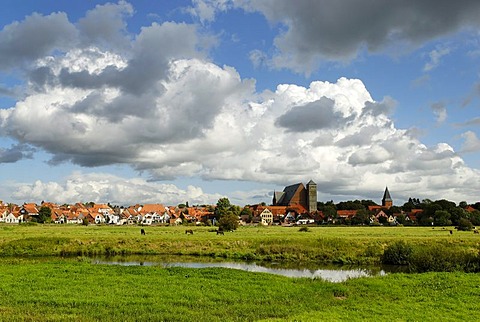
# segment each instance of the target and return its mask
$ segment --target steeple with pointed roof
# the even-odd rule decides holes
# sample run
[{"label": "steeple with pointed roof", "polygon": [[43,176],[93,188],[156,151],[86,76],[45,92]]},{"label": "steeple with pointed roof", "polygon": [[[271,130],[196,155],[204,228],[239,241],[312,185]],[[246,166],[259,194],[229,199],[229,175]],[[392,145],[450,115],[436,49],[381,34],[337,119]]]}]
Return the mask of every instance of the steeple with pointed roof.
[{"label": "steeple with pointed roof", "polygon": [[382,207],[384,207],[388,209],[392,207],[393,205],[393,201],[389,192],[388,187],[386,187],[382,200]]}]

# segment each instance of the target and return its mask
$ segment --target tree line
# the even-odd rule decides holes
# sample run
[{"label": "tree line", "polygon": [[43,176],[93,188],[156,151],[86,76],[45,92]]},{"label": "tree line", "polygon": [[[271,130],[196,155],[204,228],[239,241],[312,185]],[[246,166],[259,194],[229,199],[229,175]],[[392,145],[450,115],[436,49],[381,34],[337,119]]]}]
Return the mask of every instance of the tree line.
[{"label": "tree line", "polygon": [[[480,202],[470,205],[464,201],[460,202],[458,205],[454,202],[443,199],[434,201],[427,199],[410,198],[401,206],[393,206],[389,209],[383,208],[387,216],[395,215],[397,223],[402,224],[408,224],[406,216],[415,209],[416,224],[424,226],[449,226],[451,225],[463,227],[468,227],[480,225]],[[338,210],[357,210],[357,214],[352,219],[352,224],[358,224],[367,223],[371,215],[376,214],[368,209],[369,206],[376,206],[377,204],[371,200],[356,200],[354,201],[344,201],[336,204],[332,201],[324,202],[318,202],[317,205],[318,210],[323,212],[323,216],[335,218]]]}]

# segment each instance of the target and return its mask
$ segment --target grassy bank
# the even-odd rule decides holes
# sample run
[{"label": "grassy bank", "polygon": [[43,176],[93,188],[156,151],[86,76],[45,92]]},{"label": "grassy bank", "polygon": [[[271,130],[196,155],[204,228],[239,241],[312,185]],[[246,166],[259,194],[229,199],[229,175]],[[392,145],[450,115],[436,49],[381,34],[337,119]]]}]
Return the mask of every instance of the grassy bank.
[{"label": "grassy bank", "polygon": [[81,260],[57,261],[12,258],[0,260],[0,299],[0,321],[147,321],[246,321],[261,320],[278,321],[282,320],[325,321],[351,320],[356,321],[407,321],[448,321],[474,321],[478,312],[477,301],[480,295],[480,275],[460,273],[392,274],[387,276],[356,279],[337,284],[312,279],[292,279],[279,276],[218,268],[199,269],[126,266],[94,265]]},{"label": "grassy bank", "polygon": [[236,259],[263,260],[308,261],[349,264],[367,264],[378,263],[386,248],[399,241],[403,241],[415,247],[434,247],[451,251],[468,253],[478,255],[480,247],[480,237],[470,232],[456,232],[450,234],[448,229],[433,229],[426,227],[311,227],[305,232],[301,232],[298,227],[240,227],[236,232],[227,232],[223,235],[216,235],[210,227],[186,227],[194,230],[194,235],[185,235],[185,227],[145,227],[146,235],[140,235],[140,226],[95,226],[49,225],[26,226],[20,225],[0,225],[0,256],[34,256],[67,255],[79,256],[86,255],[168,254],[221,257]]}]

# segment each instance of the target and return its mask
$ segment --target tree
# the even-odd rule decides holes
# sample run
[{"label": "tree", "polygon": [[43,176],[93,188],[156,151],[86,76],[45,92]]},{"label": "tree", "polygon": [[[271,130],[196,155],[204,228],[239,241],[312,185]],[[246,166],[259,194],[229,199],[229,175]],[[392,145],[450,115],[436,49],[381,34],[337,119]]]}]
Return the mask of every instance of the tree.
[{"label": "tree", "polygon": [[472,224],[477,226],[480,225],[480,211],[478,210],[474,210],[470,215],[470,220]]},{"label": "tree", "polygon": [[381,216],[378,218],[379,224],[380,222],[383,226],[384,225],[388,223],[388,218],[385,216]]},{"label": "tree", "polygon": [[231,230],[235,230],[237,229],[239,224],[238,215],[236,215],[232,212],[225,213],[227,214],[222,215],[220,219],[219,220],[219,229],[228,231]]},{"label": "tree", "polygon": [[462,208],[461,207],[457,207],[449,210],[449,212],[451,215],[450,220],[451,220],[453,225],[458,225],[459,220],[462,218],[468,218],[468,212]]},{"label": "tree", "polygon": [[224,197],[225,198],[220,198],[217,202],[216,207],[214,213],[215,217],[218,221],[219,228],[226,230],[233,230],[238,228],[239,216],[241,211],[240,207],[231,204],[228,198]]},{"label": "tree", "polygon": [[51,221],[51,210],[49,207],[43,206],[39,209],[37,220],[38,223],[46,223]]},{"label": "tree", "polygon": [[468,219],[462,218],[459,220],[458,229],[464,231],[472,230],[473,226],[473,225]]},{"label": "tree", "polygon": [[402,225],[405,225],[406,223],[406,216],[404,214],[401,214],[397,215],[397,222]]},{"label": "tree", "polygon": [[354,210],[365,209],[365,206],[363,205],[361,201],[357,200],[353,201],[347,201],[339,202],[337,205],[337,209],[340,210]]},{"label": "tree", "polygon": [[244,207],[240,213],[240,216],[243,218],[247,218],[246,222],[250,223],[251,222],[253,218],[253,214],[252,210],[248,207]]},{"label": "tree", "polygon": [[359,209],[356,214],[352,219],[352,225],[357,225],[368,224],[369,222],[369,214],[367,210],[365,209]]},{"label": "tree", "polygon": [[324,217],[329,218],[336,218],[337,216],[337,211],[335,207],[331,205],[326,205],[322,211],[324,215]]},{"label": "tree", "polygon": [[217,202],[215,210],[214,209],[215,218],[219,219],[224,215],[229,213],[230,212],[234,213],[237,217],[240,214],[241,208],[237,206],[231,204],[228,198],[224,197],[225,198],[220,198]]},{"label": "tree", "polygon": [[440,226],[447,226],[452,224],[452,223],[450,219],[451,214],[448,211],[444,210],[436,210],[434,214],[434,224]]},{"label": "tree", "polygon": [[224,197],[226,198],[220,198],[217,202],[216,207],[214,211],[215,217],[216,219],[220,219],[220,217],[228,212],[232,206],[228,198]]}]

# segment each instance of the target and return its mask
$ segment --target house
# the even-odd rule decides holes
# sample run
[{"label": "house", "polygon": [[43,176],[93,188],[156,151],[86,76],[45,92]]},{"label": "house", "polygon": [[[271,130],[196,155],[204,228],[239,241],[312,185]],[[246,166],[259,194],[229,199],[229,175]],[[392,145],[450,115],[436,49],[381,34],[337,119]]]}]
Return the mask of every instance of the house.
[{"label": "house", "polygon": [[470,213],[474,212],[476,209],[474,208],[470,205],[466,207],[465,210]]},{"label": "house", "polygon": [[13,223],[17,224],[25,221],[25,217],[24,216],[21,212],[21,208],[17,206],[13,206],[11,210],[10,210],[5,218],[5,223]]},{"label": "house", "polygon": [[387,222],[391,225],[395,225],[397,224],[397,220],[396,216],[392,215],[391,215],[389,216],[388,217]]},{"label": "house", "polygon": [[267,208],[265,208],[259,216],[261,219],[261,224],[264,225],[269,225],[273,224],[273,217],[274,217],[272,212]]},{"label": "house", "polygon": [[140,222],[145,225],[149,225],[157,223],[164,223],[168,222],[168,217],[167,209],[164,205],[160,204],[146,204],[138,210],[137,215],[138,217],[138,214],[142,216]]},{"label": "house", "polygon": [[4,205],[0,206],[0,222],[5,222],[5,220],[9,213],[9,210],[7,206],[2,206]]},{"label": "house", "polygon": [[76,213],[70,212],[65,213],[64,214],[66,218],[66,223],[69,224],[81,224],[83,221],[83,214],[80,212]]},{"label": "house", "polygon": [[94,220],[95,224],[100,224],[105,223],[105,218],[103,214],[99,213],[95,214],[94,215]]},{"label": "house", "polygon": [[416,223],[417,221],[417,214],[421,214],[423,211],[423,209],[412,209],[411,211],[406,213],[405,220],[410,223]]},{"label": "house", "polygon": [[23,215],[19,213],[15,213],[11,212],[12,213],[9,213],[5,219],[5,223],[13,223],[17,224],[23,221]]},{"label": "house", "polygon": [[354,217],[357,213],[357,210],[337,210],[337,216],[338,218],[347,219]]},{"label": "house", "polygon": [[127,224],[133,224],[138,222],[139,216],[140,216],[138,211],[142,207],[138,206],[130,206],[122,211],[120,215],[120,220],[121,222],[125,222]]},{"label": "house", "polygon": [[313,224],[315,223],[314,219],[300,219],[295,223],[298,225],[302,225]]},{"label": "house", "polygon": [[34,203],[25,203],[20,209],[20,214],[24,217],[21,217],[25,220],[29,220],[33,218],[37,218],[39,214],[39,212],[36,204]]},{"label": "house", "polygon": [[64,214],[63,210],[62,210],[58,208],[57,209],[53,209],[51,212],[51,221],[57,224],[62,224],[66,223],[67,219],[65,215]]},{"label": "house", "polygon": [[376,213],[375,217],[377,222],[388,222],[388,220],[389,216],[382,210],[380,210],[380,211]]},{"label": "house", "polygon": [[86,218],[91,222],[93,218],[93,223],[98,224],[106,223],[110,223],[114,224],[118,222],[119,220],[119,216],[115,214],[114,210],[109,206],[104,204],[93,204],[91,207],[87,208],[89,212],[90,217]]},{"label": "house", "polygon": [[177,217],[174,215],[170,218],[169,223],[172,225],[181,225],[183,222],[182,218],[178,217]]}]

